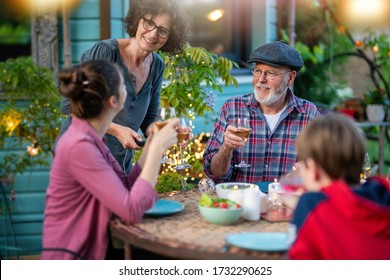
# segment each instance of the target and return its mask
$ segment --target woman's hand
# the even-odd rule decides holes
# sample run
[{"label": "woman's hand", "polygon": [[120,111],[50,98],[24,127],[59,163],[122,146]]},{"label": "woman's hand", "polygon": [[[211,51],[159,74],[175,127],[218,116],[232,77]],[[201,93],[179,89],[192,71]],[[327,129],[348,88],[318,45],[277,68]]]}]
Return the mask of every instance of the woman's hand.
[{"label": "woman's hand", "polygon": [[179,123],[179,119],[177,118],[172,118],[167,120],[167,123],[163,128],[159,129],[155,124],[152,129],[152,134],[155,136],[152,138],[157,138],[157,140],[153,141],[152,145],[160,146],[162,152],[169,148],[170,148],[175,144],[177,143],[177,128]]},{"label": "woman's hand", "polygon": [[143,168],[145,173],[155,172],[157,175],[159,169],[161,158],[165,150],[171,148],[177,141],[177,128],[179,121],[176,117],[171,119],[167,120],[167,124],[159,130],[157,126],[153,127],[147,139],[142,153],[138,160],[138,164]]},{"label": "woman's hand", "polygon": [[109,128],[108,133],[114,136],[115,136],[125,149],[131,149],[135,150],[143,148],[139,146],[134,139],[137,139],[138,141],[142,141],[142,136],[130,128],[120,125],[113,123],[112,123]]}]

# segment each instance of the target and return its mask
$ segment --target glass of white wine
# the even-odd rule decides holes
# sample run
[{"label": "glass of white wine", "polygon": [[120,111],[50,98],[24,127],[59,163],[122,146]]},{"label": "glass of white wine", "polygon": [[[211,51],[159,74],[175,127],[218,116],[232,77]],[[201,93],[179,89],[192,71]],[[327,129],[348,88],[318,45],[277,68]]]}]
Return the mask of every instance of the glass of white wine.
[{"label": "glass of white wine", "polygon": [[[155,124],[159,130],[163,128],[167,123],[167,119],[176,117],[176,112],[175,108],[171,107],[160,107],[158,112],[158,116],[159,116],[158,120]],[[171,160],[168,156],[166,151],[165,151],[162,158],[160,162],[163,164],[173,164],[174,162],[172,158]]]},{"label": "glass of white wine", "polygon": [[178,140],[178,144],[180,153],[180,163],[176,166],[173,168],[177,170],[181,170],[186,169],[191,167],[191,165],[185,162],[183,152],[183,150],[186,146],[189,140],[192,136],[192,132],[191,134],[189,127],[187,125],[185,118],[181,118],[179,124],[177,140]]},{"label": "glass of white wine", "polygon": [[362,179],[366,179],[370,176],[371,172],[371,166],[370,159],[368,153],[366,153],[365,156],[362,168]]},{"label": "glass of white wine", "polygon": [[[246,143],[248,139],[252,129],[250,127],[248,118],[237,118],[236,123],[237,130],[234,134],[242,138],[243,142]],[[246,168],[251,167],[251,164],[245,162],[244,159],[244,153],[243,151],[244,147],[242,147],[241,149],[240,147],[241,157],[241,162],[235,165],[235,167],[240,168]]]}]

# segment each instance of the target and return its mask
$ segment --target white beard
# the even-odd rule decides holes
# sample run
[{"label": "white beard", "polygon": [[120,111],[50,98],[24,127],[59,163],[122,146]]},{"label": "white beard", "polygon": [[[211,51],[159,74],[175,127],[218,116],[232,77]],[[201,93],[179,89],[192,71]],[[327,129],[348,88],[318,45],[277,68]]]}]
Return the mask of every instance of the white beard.
[{"label": "white beard", "polygon": [[273,90],[271,90],[266,98],[262,98],[260,93],[256,91],[256,87],[265,88],[269,89],[269,86],[261,84],[257,85],[253,88],[255,99],[261,104],[268,106],[276,102],[281,98],[284,97],[285,93],[287,92],[289,76],[285,76],[284,80],[283,81],[279,87]]}]

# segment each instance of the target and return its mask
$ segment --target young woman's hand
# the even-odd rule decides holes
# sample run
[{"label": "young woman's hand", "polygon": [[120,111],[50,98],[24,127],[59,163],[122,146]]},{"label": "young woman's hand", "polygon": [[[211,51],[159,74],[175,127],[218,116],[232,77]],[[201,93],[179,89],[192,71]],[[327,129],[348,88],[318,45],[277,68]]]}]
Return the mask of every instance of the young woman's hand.
[{"label": "young woman's hand", "polygon": [[177,143],[177,128],[179,123],[179,119],[177,118],[172,118],[167,120],[167,124],[162,128],[160,129],[156,126],[157,125],[153,126],[152,133],[156,139],[156,140],[153,141],[156,146],[160,148],[162,152],[169,148],[170,148],[175,144]]}]

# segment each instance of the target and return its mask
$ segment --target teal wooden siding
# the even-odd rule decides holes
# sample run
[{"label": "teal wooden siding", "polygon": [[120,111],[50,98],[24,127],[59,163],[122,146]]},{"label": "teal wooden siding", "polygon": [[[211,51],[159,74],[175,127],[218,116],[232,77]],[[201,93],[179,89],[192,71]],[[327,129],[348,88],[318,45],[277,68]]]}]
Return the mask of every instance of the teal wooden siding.
[{"label": "teal wooden siding", "polygon": [[[71,44],[72,64],[78,64],[82,53],[93,46],[97,42],[100,40],[99,2],[96,0],[84,0],[77,8],[70,13],[70,28]],[[129,0],[111,0],[111,38],[125,38],[127,36],[124,30],[123,19],[128,9]],[[60,19],[59,24],[59,48],[60,64],[63,65],[64,61],[62,35],[62,22]]]},{"label": "teal wooden siding", "polygon": [[[4,203],[2,196],[0,200],[1,206],[0,225],[0,244],[7,244],[6,238],[8,238],[8,246],[15,246],[13,239],[14,237],[19,248],[30,249],[22,254],[39,254],[42,241],[42,226],[44,213],[45,195],[49,177],[49,168],[39,168],[41,169],[27,170],[24,174],[15,176],[13,186],[6,186],[5,191],[15,190],[15,199],[11,199],[10,195],[6,196],[11,211],[14,230],[14,236],[12,236],[10,229],[10,218],[4,212],[3,207]],[[5,249],[1,250],[2,255],[5,255]]]}]

